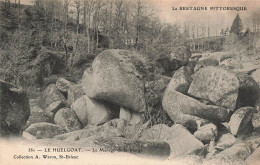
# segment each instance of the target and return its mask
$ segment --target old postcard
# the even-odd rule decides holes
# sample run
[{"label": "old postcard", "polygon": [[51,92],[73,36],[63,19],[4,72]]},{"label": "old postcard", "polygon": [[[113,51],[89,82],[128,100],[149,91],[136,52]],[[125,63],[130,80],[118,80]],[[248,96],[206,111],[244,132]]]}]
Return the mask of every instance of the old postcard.
[{"label": "old postcard", "polygon": [[134,164],[260,164],[260,0],[255,0],[0,0],[0,165],[22,164],[26,165],[45,164],[79,165]]}]

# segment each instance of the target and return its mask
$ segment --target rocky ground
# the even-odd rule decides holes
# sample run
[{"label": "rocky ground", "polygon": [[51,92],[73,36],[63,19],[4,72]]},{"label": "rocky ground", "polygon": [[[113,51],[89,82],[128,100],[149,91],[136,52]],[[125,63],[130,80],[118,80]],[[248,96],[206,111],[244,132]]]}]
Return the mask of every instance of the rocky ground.
[{"label": "rocky ground", "polygon": [[[260,90],[259,55],[245,55],[232,52],[222,52],[191,55],[184,47],[174,48],[171,54],[161,59],[157,59],[157,63],[149,63],[136,52],[124,50],[107,50],[98,55],[92,64],[84,73],[81,80],[77,83],[73,83],[63,78],[59,78],[55,84],[51,84],[46,88],[38,99],[27,100],[24,91],[16,89],[12,84],[0,81],[1,96],[1,136],[17,136],[21,135],[24,142],[36,145],[66,147],[80,147],[85,149],[102,148],[108,153],[125,154],[130,158],[149,157],[149,161],[155,158],[158,162],[166,163],[171,160],[187,164],[254,164],[260,161]],[[167,124],[166,119],[158,120],[159,116],[152,116],[153,111],[163,111],[173,124]],[[158,72],[157,64],[161,65],[162,72]]]}]

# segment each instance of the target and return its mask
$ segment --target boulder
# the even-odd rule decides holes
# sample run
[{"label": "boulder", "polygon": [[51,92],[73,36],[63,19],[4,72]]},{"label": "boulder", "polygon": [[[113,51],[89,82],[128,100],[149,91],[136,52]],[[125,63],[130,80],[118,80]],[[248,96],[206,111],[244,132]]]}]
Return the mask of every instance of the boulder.
[{"label": "boulder", "polygon": [[188,94],[197,98],[205,99],[210,101],[216,105],[233,110],[242,106],[254,106],[255,102],[257,98],[256,91],[256,84],[253,79],[248,76],[244,74],[236,74],[227,70],[220,68],[211,66],[209,67],[205,67],[201,69],[193,76],[193,80],[188,91]]},{"label": "boulder", "polygon": [[175,73],[170,82],[171,83],[169,83],[167,88],[172,88],[170,89],[175,90],[181,93],[186,94],[189,88],[190,84],[192,81],[192,79],[186,67],[182,66],[184,67],[182,67],[178,70]]},{"label": "boulder", "polygon": [[67,93],[68,92],[69,88],[72,84],[73,83],[63,78],[59,78],[56,82],[56,87],[61,91],[65,93]]},{"label": "boulder", "polygon": [[222,150],[226,150],[225,149],[230,147],[236,142],[236,138],[234,137],[235,136],[229,133],[226,134],[223,134],[219,139],[216,144],[216,147],[215,148],[222,151]]},{"label": "boulder", "polygon": [[216,162],[223,163],[228,163],[232,164],[233,163],[237,164],[239,162],[241,163],[245,161],[248,156],[250,156],[251,152],[250,148],[244,143],[238,143],[232,146],[233,147],[228,148],[221,152],[213,156],[211,159]]},{"label": "boulder", "polygon": [[44,91],[41,96],[40,100],[39,101],[39,105],[42,109],[46,109],[51,103],[58,101],[65,101],[65,97],[64,96],[61,92],[56,86],[55,84],[50,84]]},{"label": "boulder", "polygon": [[195,137],[204,143],[209,143],[211,139],[217,137],[218,132],[217,128],[214,124],[210,123],[208,124],[207,124],[203,126],[198,128],[198,129],[194,134]]},{"label": "boulder", "polygon": [[165,141],[170,145],[171,149],[171,157],[175,157],[184,155],[195,154],[200,154],[204,151],[204,146],[202,142],[201,142],[197,139],[184,127],[178,124],[175,125],[171,127],[169,127],[166,125],[162,124],[158,124],[143,132],[141,139],[146,139],[161,140]]},{"label": "boulder", "polygon": [[255,130],[259,132],[260,132],[260,113],[254,113],[252,119],[252,124]]},{"label": "boulder", "polygon": [[230,130],[233,135],[238,136],[252,132],[252,122],[251,122],[253,115],[256,110],[254,108],[250,107],[244,107],[235,111],[232,115],[229,122],[229,126]]},{"label": "boulder", "polygon": [[71,108],[76,114],[78,118],[84,127],[87,125],[98,125],[103,124],[108,121],[114,118],[113,108],[112,110],[111,107],[104,102],[98,100],[92,99],[89,98],[85,95],[76,100],[71,106]]},{"label": "boulder", "polygon": [[66,130],[54,124],[43,122],[39,122],[41,123],[35,123],[29,126],[25,131],[26,132],[30,134],[38,139],[48,138],[52,138],[57,135],[66,133]]},{"label": "boulder", "polygon": [[144,62],[140,55],[134,51],[130,51],[115,49],[104,51],[96,57],[91,67],[84,72],[82,79],[82,84],[83,90],[88,97],[100,100],[104,100],[127,108],[132,110],[136,112],[145,111],[146,107],[144,91],[144,83],[142,79],[145,75],[146,70],[144,66]]},{"label": "boulder", "polygon": [[68,108],[63,108],[59,110],[55,115],[54,120],[57,125],[63,128],[68,132],[70,132],[76,130],[82,129],[82,126],[76,114],[75,113],[75,112]]},{"label": "boulder", "polygon": [[51,103],[45,110],[45,112],[50,116],[55,115],[59,109],[63,108],[64,106],[65,108],[65,105],[63,101],[58,101]]},{"label": "boulder", "polygon": [[249,165],[255,165],[260,164],[260,147],[259,147],[246,159],[246,163]]},{"label": "boulder", "polygon": [[1,80],[0,81],[0,132],[0,136],[4,136],[21,135],[23,128],[27,121],[30,115],[30,109],[29,100],[25,91],[24,91],[20,88],[18,88],[12,84],[10,84]]},{"label": "boulder", "polygon": [[73,84],[75,85],[71,85],[68,90],[68,102],[69,106],[75,101],[84,95],[84,94],[81,84]]},{"label": "boulder", "polygon": [[219,61],[217,59],[209,58],[205,58],[207,59],[202,59],[198,61],[194,69],[195,73],[196,72],[202,68],[208,66],[219,66]]},{"label": "boulder", "polygon": [[229,111],[226,109],[221,107],[209,105],[204,104],[192,98],[167,87],[164,94],[162,104],[164,109],[168,114],[171,119],[176,123],[184,123],[180,120],[183,118],[179,117],[184,114],[187,115],[192,115],[205,119],[213,121],[224,122],[228,120],[229,115]]}]

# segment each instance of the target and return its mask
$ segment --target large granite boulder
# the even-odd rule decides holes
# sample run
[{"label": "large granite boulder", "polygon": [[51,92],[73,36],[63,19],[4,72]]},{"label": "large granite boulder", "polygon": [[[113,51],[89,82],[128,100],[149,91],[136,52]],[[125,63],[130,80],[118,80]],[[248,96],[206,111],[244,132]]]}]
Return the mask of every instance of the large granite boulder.
[{"label": "large granite boulder", "polygon": [[13,85],[8,83],[1,80],[0,81],[0,123],[1,121],[0,128],[0,136],[4,136],[21,135],[22,130],[28,119],[30,115],[30,107],[26,92],[21,89],[22,88],[17,88]]},{"label": "large granite boulder", "polygon": [[211,67],[205,67],[201,69],[193,76],[193,80],[188,91],[188,94],[192,95],[192,96],[210,101],[216,105],[233,110],[240,107],[245,106],[254,106],[255,102],[257,98],[257,85],[255,81],[249,76],[241,73],[236,74],[227,70],[221,68],[215,67],[209,66]]},{"label": "large granite boulder", "polygon": [[76,114],[83,126],[83,127],[87,125],[98,125],[103,124],[108,121],[116,117],[115,116],[113,112],[114,111],[116,111],[114,109],[104,102],[97,100],[89,98],[85,95],[76,100],[71,106],[71,108]]},{"label": "large granite boulder", "polygon": [[146,70],[144,64],[144,63],[139,54],[133,51],[130,51],[115,49],[104,51],[96,57],[91,67],[86,70],[83,75],[82,80],[82,84],[83,90],[88,97],[96,99],[101,100],[107,101],[118,105],[123,106],[137,112],[144,111],[146,106],[145,102],[144,87],[143,76],[144,78]]},{"label": "large granite boulder", "polygon": [[221,107],[211,105],[207,105],[203,103],[202,103],[195,99],[178,92],[173,89],[167,87],[165,91],[162,103],[164,109],[168,114],[169,116],[175,123],[184,124],[181,116],[186,115],[191,115],[199,117],[205,119],[213,121],[222,122],[228,121],[229,113],[230,112],[226,109]]},{"label": "large granite boulder", "polygon": [[54,102],[59,101],[65,101],[65,97],[62,93],[56,86],[55,84],[50,84],[44,91],[41,96],[40,100],[39,101],[39,105],[42,109],[46,109],[48,106]]}]

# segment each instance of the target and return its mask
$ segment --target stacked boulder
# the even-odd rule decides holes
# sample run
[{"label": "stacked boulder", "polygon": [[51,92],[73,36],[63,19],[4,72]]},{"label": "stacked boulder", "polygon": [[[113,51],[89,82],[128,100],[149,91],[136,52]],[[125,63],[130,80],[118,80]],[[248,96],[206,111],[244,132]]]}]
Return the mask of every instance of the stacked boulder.
[{"label": "stacked boulder", "polygon": [[125,138],[129,132],[125,131],[126,127],[131,128],[132,133],[137,132],[136,128],[143,123],[143,119],[141,115],[146,110],[145,87],[145,83],[144,78],[146,74],[146,68],[143,60],[139,54],[133,51],[119,50],[106,50],[96,57],[91,67],[85,71],[80,82],[76,84],[70,82],[63,78],[59,78],[55,84],[50,84],[45,90],[39,100],[39,105],[53,120],[53,122],[40,122],[31,124],[24,132],[24,137],[30,139],[39,139],[54,138],[54,140],[63,140],[72,142],[83,143],[86,147],[91,141],[91,145],[104,147],[109,144],[108,148],[115,148],[120,151],[121,147],[126,152],[133,152],[131,148],[128,151],[128,147],[130,145],[144,152],[134,152],[134,154],[147,154],[167,158],[170,153],[170,148],[168,143],[164,142],[152,142],[145,140],[138,140]]},{"label": "stacked boulder", "polygon": [[[31,120],[26,127],[30,127],[24,132],[29,133],[34,131],[33,136],[37,136],[38,139],[41,135],[41,129],[45,128],[47,130],[57,129],[62,131],[54,131],[57,133],[64,132],[70,132],[78,130],[90,125],[94,126],[98,126],[116,118],[121,118],[133,125],[142,124],[142,118],[140,114],[146,110],[144,79],[146,72],[144,61],[139,54],[133,51],[119,50],[106,50],[96,57],[91,67],[86,70],[83,75],[80,83],[75,84],[63,78],[57,79],[56,84],[50,84],[43,92],[39,100],[39,107],[33,106],[36,112],[44,112],[49,118],[45,120],[46,115],[43,117],[34,117],[37,115],[30,116]],[[43,138],[56,135],[56,134],[47,133]],[[36,128],[39,128],[39,131],[35,133]]]},{"label": "stacked boulder", "polygon": [[256,81],[248,74],[237,72],[218,66],[218,60],[211,59],[209,60],[203,60],[197,64],[192,72],[188,72],[189,66],[184,66],[176,71],[165,91],[162,100],[162,104],[164,109],[175,123],[186,127],[197,139],[205,144],[205,150],[207,155],[207,159],[214,160],[219,160],[226,156],[233,160],[234,159],[238,158],[237,154],[244,153],[246,155],[238,160],[244,161],[251,154],[251,150],[248,149],[249,146],[244,142],[237,144],[239,140],[237,138],[243,139],[255,131],[258,131],[259,127],[259,111],[257,114],[256,106],[257,100],[259,97],[259,87]]},{"label": "stacked boulder", "polygon": [[[80,82],[75,84],[60,77],[55,84],[50,84],[45,90],[40,98],[39,105],[49,117],[50,121],[41,119],[38,123],[32,122],[25,132],[24,136],[38,138],[53,138],[57,140],[77,142],[84,144],[92,142],[93,145],[112,147],[130,145],[134,145],[138,148],[150,154],[157,154],[162,153],[164,157],[176,158],[185,155],[197,155],[200,159],[205,157],[209,161],[222,160],[227,156],[230,160],[237,159],[243,161],[257,148],[242,139],[253,132],[260,132],[260,116],[256,106],[259,95],[259,86],[250,75],[233,71],[219,66],[218,59],[203,60],[196,64],[197,60],[191,59],[189,52],[181,46],[171,53],[172,70],[177,69],[172,78],[160,75],[155,79],[148,80],[149,74],[143,58],[137,53],[133,51],[114,49],[104,51],[96,57],[91,67],[86,69]],[[150,127],[152,118],[144,124],[143,114],[149,113],[149,109],[158,106],[174,123],[173,127],[162,124],[158,124]],[[128,136],[130,132],[137,136]],[[239,158],[240,153],[245,155]],[[127,137],[135,138],[135,140]],[[161,147],[165,147],[164,151]]]}]

